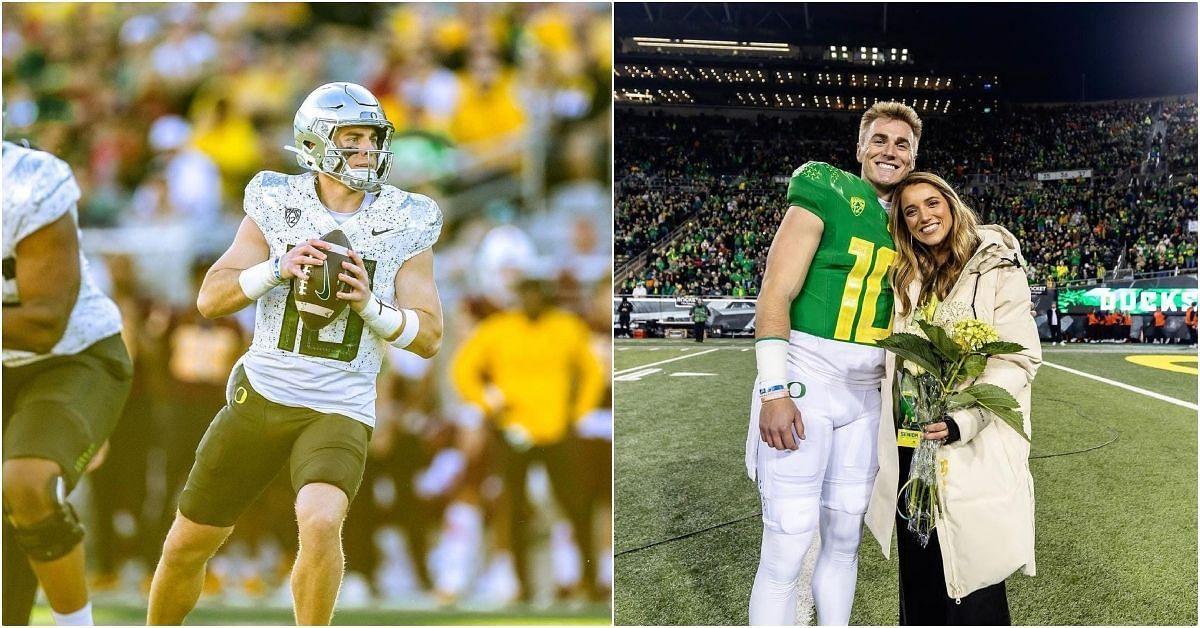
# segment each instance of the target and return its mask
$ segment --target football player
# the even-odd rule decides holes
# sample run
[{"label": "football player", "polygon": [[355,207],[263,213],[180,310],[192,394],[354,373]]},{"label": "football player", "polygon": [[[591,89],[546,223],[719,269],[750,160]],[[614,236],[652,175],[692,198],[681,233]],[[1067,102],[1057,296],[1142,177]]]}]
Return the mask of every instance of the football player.
[{"label": "football player", "polygon": [[100,291],[88,276],[88,265],[80,250],[76,211],[81,192],[67,164],[50,154],[3,142],[3,400],[4,624],[27,624],[38,581],[42,585],[57,625],[92,625],[92,614],[85,578],[84,531],[75,512],[66,499],[114,429],[129,393],[132,379],[132,363],[120,335],[121,320],[117,305]]},{"label": "football player", "polygon": [[746,468],[759,487],[764,525],[760,561],[750,600],[750,624],[794,624],[798,580],[806,551],[819,529],[822,544],[811,584],[820,625],[848,623],[856,583],[857,551],[876,469],[876,444],[885,351],[873,344],[891,333],[892,293],[886,274],[896,252],[887,227],[892,188],[912,170],[923,123],[913,109],[896,102],[879,102],[861,118],[856,157],[862,168],[858,176],[821,162],[808,162],[794,172],[788,190],[788,209],[770,247],[757,306],[756,351],[758,372],[746,446]]},{"label": "football player", "polygon": [[[233,369],[227,388],[227,404],[216,416],[200,444],[152,582],[148,614],[149,624],[181,624],[200,596],[206,564],[227,537],[239,516],[283,466],[291,478],[300,546],[290,579],[297,624],[329,624],[343,575],[342,524],[363,475],[368,440],[375,421],[376,383],[384,341],[427,358],[437,353],[442,333],[442,309],[433,277],[433,246],[440,234],[442,215],[434,200],[385,184],[392,160],[388,147],[393,129],[376,97],[360,85],[341,82],[322,85],[306,97],[293,120],[297,162],[310,172],[293,176],[264,170],[245,187],[244,219],[232,244],[207,273],[196,302],[200,313],[209,318],[225,316],[257,303],[253,344]],[[335,321],[318,330],[302,325],[289,280],[304,274],[306,266],[320,266],[334,246],[316,238],[338,228],[349,238],[348,261],[338,268],[339,298],[350,302]]]}]

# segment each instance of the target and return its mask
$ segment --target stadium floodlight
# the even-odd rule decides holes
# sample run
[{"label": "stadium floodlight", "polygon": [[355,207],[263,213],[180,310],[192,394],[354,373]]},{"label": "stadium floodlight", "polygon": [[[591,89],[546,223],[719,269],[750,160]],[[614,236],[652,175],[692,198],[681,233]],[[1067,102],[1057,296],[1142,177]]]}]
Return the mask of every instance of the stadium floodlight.
[{"label": "stadium floodlight", "polygon": [[635,42],[670,42],[671,40],[667,38],[649,37],[644,37],[636,36],[632,38]]}]

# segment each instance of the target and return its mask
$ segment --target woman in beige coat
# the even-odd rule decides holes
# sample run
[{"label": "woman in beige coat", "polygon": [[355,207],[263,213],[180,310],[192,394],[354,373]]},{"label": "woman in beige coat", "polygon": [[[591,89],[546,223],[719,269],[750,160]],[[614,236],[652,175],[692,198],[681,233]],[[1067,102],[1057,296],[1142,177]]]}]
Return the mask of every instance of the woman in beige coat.
[{"label": "woman in beige coat", "polygon": [[[880,467],[865,521],[888,556],[893,528],[897,528],[900,580],[900,625],[1010,624],[1004,580],[1018,569],[1034,576],[1034,507],[1033,484],[1028,465],[1029,443],[1007,424],[981,408],[958,411],[926,427],[922,438],[944,441],[937,453],[943,505],[927,547],[922,548],[897,514],[897,489],[906,481],[913,449],[884,444],[896,442],[896,357],[889,353],[886,364],[878,453]],[[992,383],[1009,391],[1019,403],[1026,435],[1031,435],[1030,412],[1031,386],[1041,358],[1039,337],[1030,310],[1031,296],[1018,243],[1013,235],[999,225],[978,226],[975,216],[943,179],[928,173],[913,173],[896,187],[890,225],[898,254],[891,271],[896,300],[894,330],[901,331],[914,327],[914,314],[932,301],[939,304],[933,318],[938,323],[972,317],[994,326],[1002,340],[1023,344],[1025,352],[991,357],[983,374],[972,383]]]}]

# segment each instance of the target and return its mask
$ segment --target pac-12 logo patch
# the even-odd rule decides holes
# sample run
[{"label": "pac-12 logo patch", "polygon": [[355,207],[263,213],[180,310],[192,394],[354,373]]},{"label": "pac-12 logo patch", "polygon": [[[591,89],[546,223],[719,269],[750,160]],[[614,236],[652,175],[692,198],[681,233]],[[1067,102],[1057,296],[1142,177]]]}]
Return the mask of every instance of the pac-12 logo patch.
[{"label": "pac-12 logo patch", "polygon": [[300,216],[300,208],[287,208],[285,211],[285,219],[289,227],[295,227],[299,220]]},{"label": "pac-12 logo patch", "polygon": [[855,216],[861,215],[865,209],[866,203],[864,199],[855,196],[850,198],[850,205],[852,212]]}]

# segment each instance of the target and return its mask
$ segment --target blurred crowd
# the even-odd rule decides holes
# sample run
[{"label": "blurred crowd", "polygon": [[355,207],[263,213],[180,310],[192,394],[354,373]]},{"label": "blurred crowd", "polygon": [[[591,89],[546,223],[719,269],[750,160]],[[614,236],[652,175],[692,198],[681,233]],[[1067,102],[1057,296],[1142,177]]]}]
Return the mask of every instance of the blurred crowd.
[{"label": "blurred crowd", "polygon": [[[944,175],[985,222],[1005,225],[1022,241],[1031,282],[1105,279],[1118,269],[1141,273],[1196,268],[1195,235],[1187,225],[1197,212],[1195,157],[1196,102],[1193,98],[1072,105],[1015,107],[1004,112],[927,117],[916,168]],[[784,118],[758,114],[714,116],[622,108],[617,111],[615,239],[617,293],[678,294],[753,296],[759,284],[770,237],[782,216],[782,197],[791,171],[808,161],[824,161],[857,173],[853,152],[859,117],[851,114],[818,114]],[[1091,169],[1091,177],[1036,182],[1037,172]]]},{"label": "blurred crowd", "polygon": [[[122,309],[125,339],[135,363],[135,387],[101,466],[75,495],[88,528],[89,565],[96,593],[142,599],[198,441],[224,400],[229,369],[250,343],[254,308],[221,320],[204,320],[192,304],[204,272],[231,240],[241,216],[243,187],[259,169],[300,172],[290,152],[294,111],[305,95],[325,81],[357,81],[377,94],[396,129],[391,183],[435,198],[446,216],[442,236],[434,249],[436,278],[447,320],[441,352],[429,361],[389,347],[379,389],[378,417],[364,483],[345,524],[347,574],[340,605],[476,603],[495,606],[521,600],[608,600],[611,583],[611,414],[609,391],[601,391],[547,442],[513,441],[503,413],[480,409],[451,373],[463,367],[462,348],[492,316],[522,308],[522,288],[537,284],[541,298],[589,334],[587,358],[610,372],[611,288],[610,206],[611,15],[607,4],[5,4],[3,76],[6,140],[25,140],[68,161],[83,191],[79,215],[94,274]],[[204,589],[210,600],[291,603],[286,579],[297,547],[291,488],[282,476],[241,519],[233,537],[212,562]],[[552,445],[575,461],[567,475],[533,454]],[[515,462],[522,464],[519,495],[510,480]]]},{"label": "blurred crowd", "polygon": [[440,168],[462,169],[503,160],[514,139],[553,119],[577,119],[607,109],[609,98],[611,30],[608,17],[590,5],[374,5],[243,3],[145,5],[66,3],[5,6],[3,57],[6,134],[36,139],[38,146],[74,164],[85,198],[80,214],[85,227],[186,219],[204,222],[224,213],[238,214],[244,183],[260,169],[289,170],[295,159],[278,148],[292,143],[292,121],[297,103],[316,86],[333,80],[360,83],[379,96],[401,143],[406,133],[428,135],[458,149],[449,157],[401,154],[394,169],[403,184],[437,177]]}]

